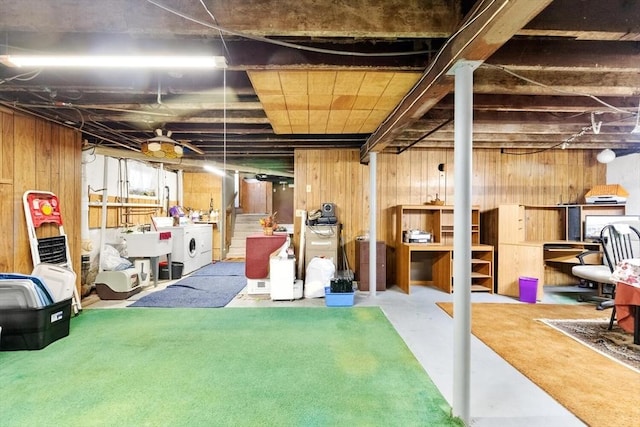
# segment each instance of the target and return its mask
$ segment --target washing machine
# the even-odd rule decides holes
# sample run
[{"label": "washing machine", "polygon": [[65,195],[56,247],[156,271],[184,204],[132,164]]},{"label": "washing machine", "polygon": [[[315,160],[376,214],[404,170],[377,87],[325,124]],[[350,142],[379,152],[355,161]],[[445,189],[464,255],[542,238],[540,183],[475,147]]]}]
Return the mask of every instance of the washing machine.
[{"label": "washing machine", "polygon": [[171,256],[172,262],[179,262],[183,263],[183,275],[188,274],[212,262],[212,244],[213,230],[211,224],[186,224],[181,226],[171,227],[164,227],[158,228],[158,231],[172,231],[173,247]]}]

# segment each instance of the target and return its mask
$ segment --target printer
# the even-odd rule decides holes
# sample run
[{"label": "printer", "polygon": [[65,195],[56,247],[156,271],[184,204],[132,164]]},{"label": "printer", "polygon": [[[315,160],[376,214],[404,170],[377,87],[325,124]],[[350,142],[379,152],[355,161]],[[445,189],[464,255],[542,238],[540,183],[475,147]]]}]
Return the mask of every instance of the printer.
[{"label": "printer", "polygon": [[587,204],[595,204],[600,203],[619,204],[626,203],[628,192],[621,186],[617,184],[613,184],[609,185],[595,185],[585,196],[585,200]]},{"label": "printer", "polygon": [[403,231],[403,243],[433,243],[433,236],[431,232],[427,232],[422,230],[412,229],[414,230],[407,230]]}]

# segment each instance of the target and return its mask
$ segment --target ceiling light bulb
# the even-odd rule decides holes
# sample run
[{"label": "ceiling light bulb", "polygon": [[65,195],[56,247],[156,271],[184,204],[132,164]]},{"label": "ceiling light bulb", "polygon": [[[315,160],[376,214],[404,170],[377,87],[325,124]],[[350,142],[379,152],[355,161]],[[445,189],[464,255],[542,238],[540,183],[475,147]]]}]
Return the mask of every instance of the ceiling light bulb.
[{"label": "ceiling light bulb", "polygon": [[610,149],[605,149],[603,150],[597,154],[597,161],[604,164],[609,163],[615,159],[616,155],[614,151]]}]

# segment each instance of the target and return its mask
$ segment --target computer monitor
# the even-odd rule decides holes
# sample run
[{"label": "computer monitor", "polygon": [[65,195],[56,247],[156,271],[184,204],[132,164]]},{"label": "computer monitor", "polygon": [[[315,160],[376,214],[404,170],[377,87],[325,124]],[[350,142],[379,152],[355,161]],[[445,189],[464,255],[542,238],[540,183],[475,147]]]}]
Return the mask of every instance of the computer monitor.
[{"label": "computer monitor", "polygon": [[640,215],[586,215],[584,222],[584,240],[594,240],[599,239],[602,228],[608,224],[617,223],[623,223],[637,226],[640,222]]}]

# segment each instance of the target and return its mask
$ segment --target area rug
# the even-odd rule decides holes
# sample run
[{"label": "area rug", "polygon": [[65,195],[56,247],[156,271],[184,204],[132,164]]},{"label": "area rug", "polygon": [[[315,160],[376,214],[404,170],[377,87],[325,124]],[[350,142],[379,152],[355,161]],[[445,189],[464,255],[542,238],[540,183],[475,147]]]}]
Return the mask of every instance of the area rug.
[{"label": "area rug", "polygon": [[70,334],[39,351],[23,352],[0,352],[0,425],[5,426],[247,426],[415,426],[462,427],[462,422],[450,416],[451,408],[381,310],[376,307],[324,308],[296,308],[230,308],[223,310],[179,309],[85,309],[79,316],[72,318]]},{"label": "area rug", "polygon": [[[553,304],[484,303],[473,303],[471,309],[472,333],[509,363],[549,394],[589,426],[636,426],[640,417],[640,406],[637,402],[640,395],[640,374],[612,359],[582,344],[544,323],[539,319],[597,319],[605,321],[610,313],[597,312],[592,304],[559,305]],[[437,303],[451,316],[453,312],[453,303]]]},{"label": "area rug", "polygon": [[558,320],[542,319],[543,322],[555,328],[581,343],[588,346],[593,349],[624,364],[640,373],[640,345],[633,344],[633,336],[625,331],[614,323],[612,330],[608,329],[609,325],[609,321],[596,320]]},{"label": "area rug", "polygon": [[248,280],[243,276],[189,276],[164,289],[151,293],[140,298],[127,307],[157,307],[174,308],[178,307],[195,308],[217,308],[226,306],[246,285]]},{"label": "area rug", "polygon": [[231,262],[223,261],[209,264],[197,270],[190,275],[190,277],[199,276],[245,276],[245,262]]}]

